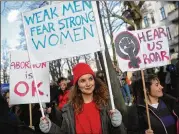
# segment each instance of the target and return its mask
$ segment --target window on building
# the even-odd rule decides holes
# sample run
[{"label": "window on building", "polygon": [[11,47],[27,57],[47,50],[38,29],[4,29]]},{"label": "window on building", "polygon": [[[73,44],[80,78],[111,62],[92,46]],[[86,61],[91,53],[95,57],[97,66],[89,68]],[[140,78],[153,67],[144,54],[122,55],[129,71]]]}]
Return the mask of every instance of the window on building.
[{"label": "window on building", "polygon": [[176,7],[175,6],[172,2],[171,4],[168,4],[168,12],[173,12],[171,11],[175,10]]},{"label": "window on building", "polygon": [[174,47],[173,49],[172,47],[170,50],[170,53],[174,53],[175,51]]},{"label": "window on building", "polygon": [[170,30],[168,26],[166,30],[167,30],[168,39],[171,40],[172,39],[171,36]]},{"label": "window on building", "polygon": [[176,1],[176,7],[179,8],[179,1]]},{"label": "window on building", "polygon": [[152,12],[150,15],[151,15],[152,24],[156,23],[155,22],[154,16]]},{"label": "window on building", "polygon": [[144,16],[144,19],[145,27],[148,27],[149,25],[148,17],[146,16]]},{"label": "window on building", "polygon": [[160,11],[161,13],[162,19],[166,19],[166,16],[164,7],[162,7],[161,9],[160,7]]},{"label": "window on building", "polygon": [[174,30],[175,29],[174,33],[174,37],[178,37],[179,35],[179,25],[175,25],[175,26]]}]

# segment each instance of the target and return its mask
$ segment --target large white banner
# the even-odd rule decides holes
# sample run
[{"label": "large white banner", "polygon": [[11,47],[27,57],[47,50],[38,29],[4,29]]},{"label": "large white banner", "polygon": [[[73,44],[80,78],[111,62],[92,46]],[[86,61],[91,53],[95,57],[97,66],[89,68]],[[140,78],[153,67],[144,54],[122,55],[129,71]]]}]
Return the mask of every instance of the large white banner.
[{"label": "large white banner", "polygon": [[[23,21],[26,37],[28,49],[30,57],[32,64],[44,62],[53,60],[61,58],[67,58],[86,54],[95,52],[100,50],[100,43],[99,36],[101,36],[98,13],[97,12],[96,2],[86,1],[65,1],[57,4],[46,6],[42,8],[36,9],[32,11],[23,13]],[[98,35],[98,30],[99,32],[100,35]]]},{"label": "large white banner", "polygon": [[[10,73],[10,104],[24,104],[35,103],[39,103],[38,101],[36,89],[34,79],[33,77],[35,77],[37,81],[37,83],[36,83],[39,90],[40,98],[42,102],[49,102],[50,100],[50,82],[49,71],[49,67],[48,63],[45,63],[35,64],[31,66],[29,59],[28,52],[26,51],[12,51],[11,54]],[[31,67],[33,67],[34,72],[35,76],[33,76]]]},{"label": "large white banner", "polygon": [[155,67],[162,66],[169,64],[170,62],[169,48],[167,34],[165,25],[160,27],[152,28],[133,31],[124,31],[118,34],[115,39],[115,44],[117,57],[119,65],[119,67],[123,72],[128,71],[134,71],[142,69]]}]

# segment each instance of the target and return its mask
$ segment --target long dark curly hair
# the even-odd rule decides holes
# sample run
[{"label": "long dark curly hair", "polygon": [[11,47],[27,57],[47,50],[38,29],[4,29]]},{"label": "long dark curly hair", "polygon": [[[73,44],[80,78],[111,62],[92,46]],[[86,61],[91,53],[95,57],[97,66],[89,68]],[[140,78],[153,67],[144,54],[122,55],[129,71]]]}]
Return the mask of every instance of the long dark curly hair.
[{"label": "long dark curly hair", "polygon": [[[138,80],[132,83],[134,84],[132,84],[134,95],[134,102],[137,103],[142,103],[140,102],[144,100],[144,93],[143,88],[142,79],[140,79]],[[152,81],[155,80],[159,81],[158,76],[154,74],[149,74],[144,76],[146,89],[148,94],[146,95],[150,94],[151,90]]]},{"label": "long dark curly hair", "polygon": [[[109,98],[109,94],[107,86],[98,78],[94,77],[95,84],[95,88],[93,92],[93,101],[95,102],[96,106],[99,110],[105,106],[109,105],[108,104]],[[74,109],[75,113],[79,113],[83,111],[82,107],[84,103],[84,99],[83,101],[81,90],[79,88],[77,82],[76,84],[73,88],[70,93],[69,99],[69,103],[72,104],[72,105]]]}]

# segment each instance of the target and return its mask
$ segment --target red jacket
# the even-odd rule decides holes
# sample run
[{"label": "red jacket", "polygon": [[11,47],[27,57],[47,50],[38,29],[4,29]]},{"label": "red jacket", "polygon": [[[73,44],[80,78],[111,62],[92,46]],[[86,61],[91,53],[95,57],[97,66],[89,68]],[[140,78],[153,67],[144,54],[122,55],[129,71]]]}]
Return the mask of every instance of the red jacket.
[{"label": "red jacket", "polygon": [[68,102],[69,96],[69,90],[67,90],[63,93],[65,94],[60,94],[58,98],[59,100],[59,105],[58,106],[60,110],[62,109],[64,105]]}]

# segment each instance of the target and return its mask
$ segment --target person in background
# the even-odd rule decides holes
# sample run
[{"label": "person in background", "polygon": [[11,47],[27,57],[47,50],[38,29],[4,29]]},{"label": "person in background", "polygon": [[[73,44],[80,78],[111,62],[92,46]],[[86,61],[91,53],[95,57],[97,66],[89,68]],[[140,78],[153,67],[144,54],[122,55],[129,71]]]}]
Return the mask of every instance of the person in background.
[{"label": "person in background", "polygon": [[8,113],[10,118],[13,120],[15,120],[19,122],[20,123],[19,115],[21,114],[21,110],[19,105],[11,105],[10,102],[10,95],[8,90],[4,95],[5,98],[8,104],[9,109]]},{"label": "person in background", "polygon": [[131,116],[129,116],[129,122],[131,123],[128,128],[128,130],[130,126],[131,132],[130,134],[134,134],[136,132],[143,134],[178,134],[179,132],[179,131],[176,126],[178,121],[179,121],[178,117],[179,113],[179,107],[176,101],[171,100],[173,99],[165,98],[167,97],[163,95],[163,89],[157,76],[152,74],[150,75],[145,76],[145,82],[147,94],[147,99],[149,107],[149,113],[152,131],[148,129],[148,124],[146,112],[145,102],[143,89],[142,80],[139,80],[138,85],[136,90],[140,93],[140,97],[142,97],[139,102],[136,106],[137,110],[133,110],[133,115],[135,111],[135,115]]},{"label": "person in background", "polygon": [[158,77],[162,86],[164,87],[164,92],[166,92],[166,88],[165,83],[166,72],[164,72],[164,67],[162,67],[164,66],[160,67],[160,69],[158,73],[157,74]]},{"label": "person in background", "polygon": [[18,121],[13,119],[12,118],[9,114],[9,108],[7,100],[5,100],[5,99],[0,93],[0,109],[1,107],[0,114],[0,133],[5,134],[18,134],[17,129],[17,127]]},{"label": "person in background", "polygon": [[71,90],[73,87],[73,79],[69,80],[69,82],[67,84],[67,89]]},{"label": "person in background", "polygon": [[130,91],[129,85],[127,84],[131,84],[131,83],[127,77],[127,76],[121,79],[121,83],[122,87],[121,88],[122,94],[124,98],[125,104],[129,106],[133,105],[132,104],[132,97]]},{"label": "person in background", "polygon": [[176,97],[177,91],[176,92],[177,88],[176,90],[177,86],[177,75],[176,66],[173,64],[169,64],[171,65],[167,65],[166,71],[167,69],[167,73],[166,77],[165,82],[167,85],[167,93],[175,97]]},{"label": "person in background", "polygon": [[71,90],[70,99],[67,105],[66,104],[62,110],[62,115],[63,119],[62,124],[61,126],[58,126],[50,121],[47,117],[45,119],[41,117],[40,125],[39,123],[40,128],[44,133],[57,134],[116,134],[125,134],[125,130],[123,133],[122,130],[122,117],[121,113],[117,110],[116,109],[112,110],[108,110],[108,105],[109,99],[108,90],[106,86],[101,80],[96,78],[94,73],[88,64],[82,63],[78,63],[73,69],[74,78],[73,80],[74,88]]},{"label": "person in background", "polygon": [[50,103],[46,103],[47,110],[46,108],[47,113],[48,113],[54,108],[58,105],[58,99],[60,92],[59,88],[58,90],[59,86],[55,83],[57,82],[51,81],[50,86]]},{"label": "person in background", "polygon": [[58,99],[59,102],[58,106],[60,110],[62,109],[65,104],[66,104],[69,99],[69,89],[67,89],[67,79],[63,77],[62,77],[58,80],[58,84],[60,88],[60,93]]},{"label": "person in background", "polygon": [[176,92],[177,90],[176,97],[179,98],[179,53],[178,56],[176,66],[177,78],[176,79],[177,83],[176,88],[177,89]]},{"label": "person in background", "polygon": [[57,88],[59,88],[58,84],[54,81],[51,81],[50,86],[50,102],[56,104],[54,105],[58,105],[58,97],[60,93],[60,90]]},{"label": "person in background", "polygon": [[46,104],[47,108],[46,111],[46,115],[47,113],[51,121],[52,120],[55,124],[62,125],[60,124],[61,122],[61,118],[57,118],[62,116],[57,116],[60,114],[61,114],[59,109],[58,108],[58,99],[60,92],[60,90],[58,90],[58,84],[57,86],[56,82],[52,81],[50,84],[50,103],[48,103]]},{"label": "person in background", "polygon": [[20,122],[17,120],[12,119],[12,116],[9,115],[9,107],[7,102],[4,97],[0,94],[0,109],[1,107],[0,114],[0,134],[42,134],[40,133],[39,133],[30,128],[28,128],[30,127],[24,124],[25,123]]}]

